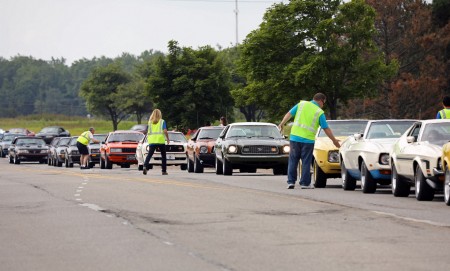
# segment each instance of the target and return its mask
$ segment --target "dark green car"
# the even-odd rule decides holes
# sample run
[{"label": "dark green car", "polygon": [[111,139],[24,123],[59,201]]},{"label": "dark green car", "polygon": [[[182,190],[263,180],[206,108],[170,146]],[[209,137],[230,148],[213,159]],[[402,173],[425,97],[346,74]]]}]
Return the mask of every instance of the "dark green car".
[{"label": "dark green car", "polygon": [[240,172],[247,172],[254,173],[259,168],[269,169],[272,168],[275,175],[286,175],[290,150],[289,143],[280,132],[275,124],[258,122],[244,122],[242,123],[234,123],[226,126],[215,143],[216,174],[232,175],[234,169],[239,169]]}]

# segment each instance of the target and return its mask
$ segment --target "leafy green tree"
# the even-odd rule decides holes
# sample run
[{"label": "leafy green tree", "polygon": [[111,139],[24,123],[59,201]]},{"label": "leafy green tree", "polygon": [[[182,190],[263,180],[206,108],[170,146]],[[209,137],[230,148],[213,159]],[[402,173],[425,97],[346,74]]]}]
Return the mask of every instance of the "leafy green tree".
[{"label": "leafy green tree", "polygon": [[202,126],[208,121],[216,120],[232,106],[232,101],[229,91],[229,74],[220,58],[215,50],[209,46],[201,47],[197,50],[187,47],[180,48],[176,41],[170,41],[168,45],[169,53],[164,57],[159,57],[155,64],[154,73],[149,76],[147,80],[147,91],[154,103],[154,108],[159,108],[163,114],[168,123],[177,128],[192,128]]},{"label": "leafy green tree", "polygon": [[80,95],[86,100],[89,111],[95,114],[111,118],[114,130],[117,130],[118,124],[128,115],[127,108],[122,107],[124,94],[128,90],[126,86],[128,84],[132,81],[131,76],[127,73],[117,64],[111,64],[105,67],[99,67],[95,69],[83,83],[81,87]]},{"label": "leafy green tree", "polygon": [[279,118],[288,109],[300,99],[310,99],[315,92],[324,92],[327,96],[327,104],[330,109],[330,115],[332,119],[337,118],[338,102],[344,104],[350,99],[366,95],[373,96],[377,95],[377,88],[382,81],[394,74],[396,67],[395,63],[387,65],[383,62],[382,56],[373,42],[375,11],[362,0],[354,0],[343,4],[338,0],[315,1],[311,0],[293,0],[286,4],[282,3],[276,4],[265,13],[263,22],[258,29],[249,34],[242,45],[242,54],[240,66],[247,76],[248,85],[244,88],[248,99],[256,102],[267,110],[268,116],[273,119]]}]

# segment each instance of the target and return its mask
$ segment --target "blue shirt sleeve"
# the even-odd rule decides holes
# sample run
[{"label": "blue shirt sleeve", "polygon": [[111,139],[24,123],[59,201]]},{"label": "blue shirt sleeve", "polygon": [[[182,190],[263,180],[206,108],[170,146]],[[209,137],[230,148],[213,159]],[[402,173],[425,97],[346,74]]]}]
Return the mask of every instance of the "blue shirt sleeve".
[{"label": "blue shirt sleeve", "polygon": [[325,114],[322,114],[319,118],[319,122],[320,126],[322,129],[326,129],[329,128],[328,124],[326,120]]},{"label": "blue shirt sleeve", "polygon": [[168,128],[167,127],[166,121],[163,121],[163,130]]},{"label": "blue shirt sleeve", "polygon": [[297,112],[298,106],[298,104],[297,104],[293,107],[292,107],[290,111],[289,111],[292,116],[295,116]]},{"label": "blue shirt sleeve", "polygon": [[440,112],[440,110],[437,114],[436,119],[441,119]]}]

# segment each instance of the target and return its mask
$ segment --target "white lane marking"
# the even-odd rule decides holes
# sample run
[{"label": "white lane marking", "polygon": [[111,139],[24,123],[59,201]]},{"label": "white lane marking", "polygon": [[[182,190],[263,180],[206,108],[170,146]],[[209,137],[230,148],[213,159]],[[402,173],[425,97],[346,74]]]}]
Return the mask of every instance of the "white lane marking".
[{"label": "white lane marking", "polygon": [[79,197],[81,195],[79,194],[74,194],[75,197]]},{"label": "white lane marking", "polygon": [[95,211],[103,211],[107,210],[97,205],[88,203],[84,203],[79,205],[82,206],[86,207]]},{"label": "white lane marking", "polygon": [[435,226],[444,227],[449,227],[450,225],[442,223],[435,222],[428,220],[414,219],[414,218],[399,216],[395,214],[391,213],[376,211],[371,211],[377,214],[389,216],[404,220],[409,221],[420,223],[423,223]]},{"label": "white lane marking", "polygon": [[80,190],[76,190],[77,193],[82,192],[81,188]]},{"label": "white lane marking", "polygon": [[172,243],[168,241],[164,241],[163,243],[167,245],[173,246],[173,243]]},{"label": "white lane marking", "polygon": [[82,201],[82,199],[78,198],[76,198],[76,201]]}]

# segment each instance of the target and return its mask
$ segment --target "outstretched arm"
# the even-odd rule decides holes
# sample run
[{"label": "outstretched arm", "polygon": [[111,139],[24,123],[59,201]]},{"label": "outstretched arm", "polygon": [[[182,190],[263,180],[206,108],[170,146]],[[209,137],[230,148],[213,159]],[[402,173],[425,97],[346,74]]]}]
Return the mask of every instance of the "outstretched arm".
[{"label": "outstretched arm", "polygon": [[278,127],[281,132],[282,130],[284,125],[292,116],[290,112],[288,112],[283,118],[283,119],[280,123]]},{"label": "outstretched arm", "polygon": [[329,128],[325,128],[327,129],[323,129],[326,134],[332,141],[334,145],[338,148],[340,147],[340,145],[339,140],[336,139],[333,134],[331,129]]}]

